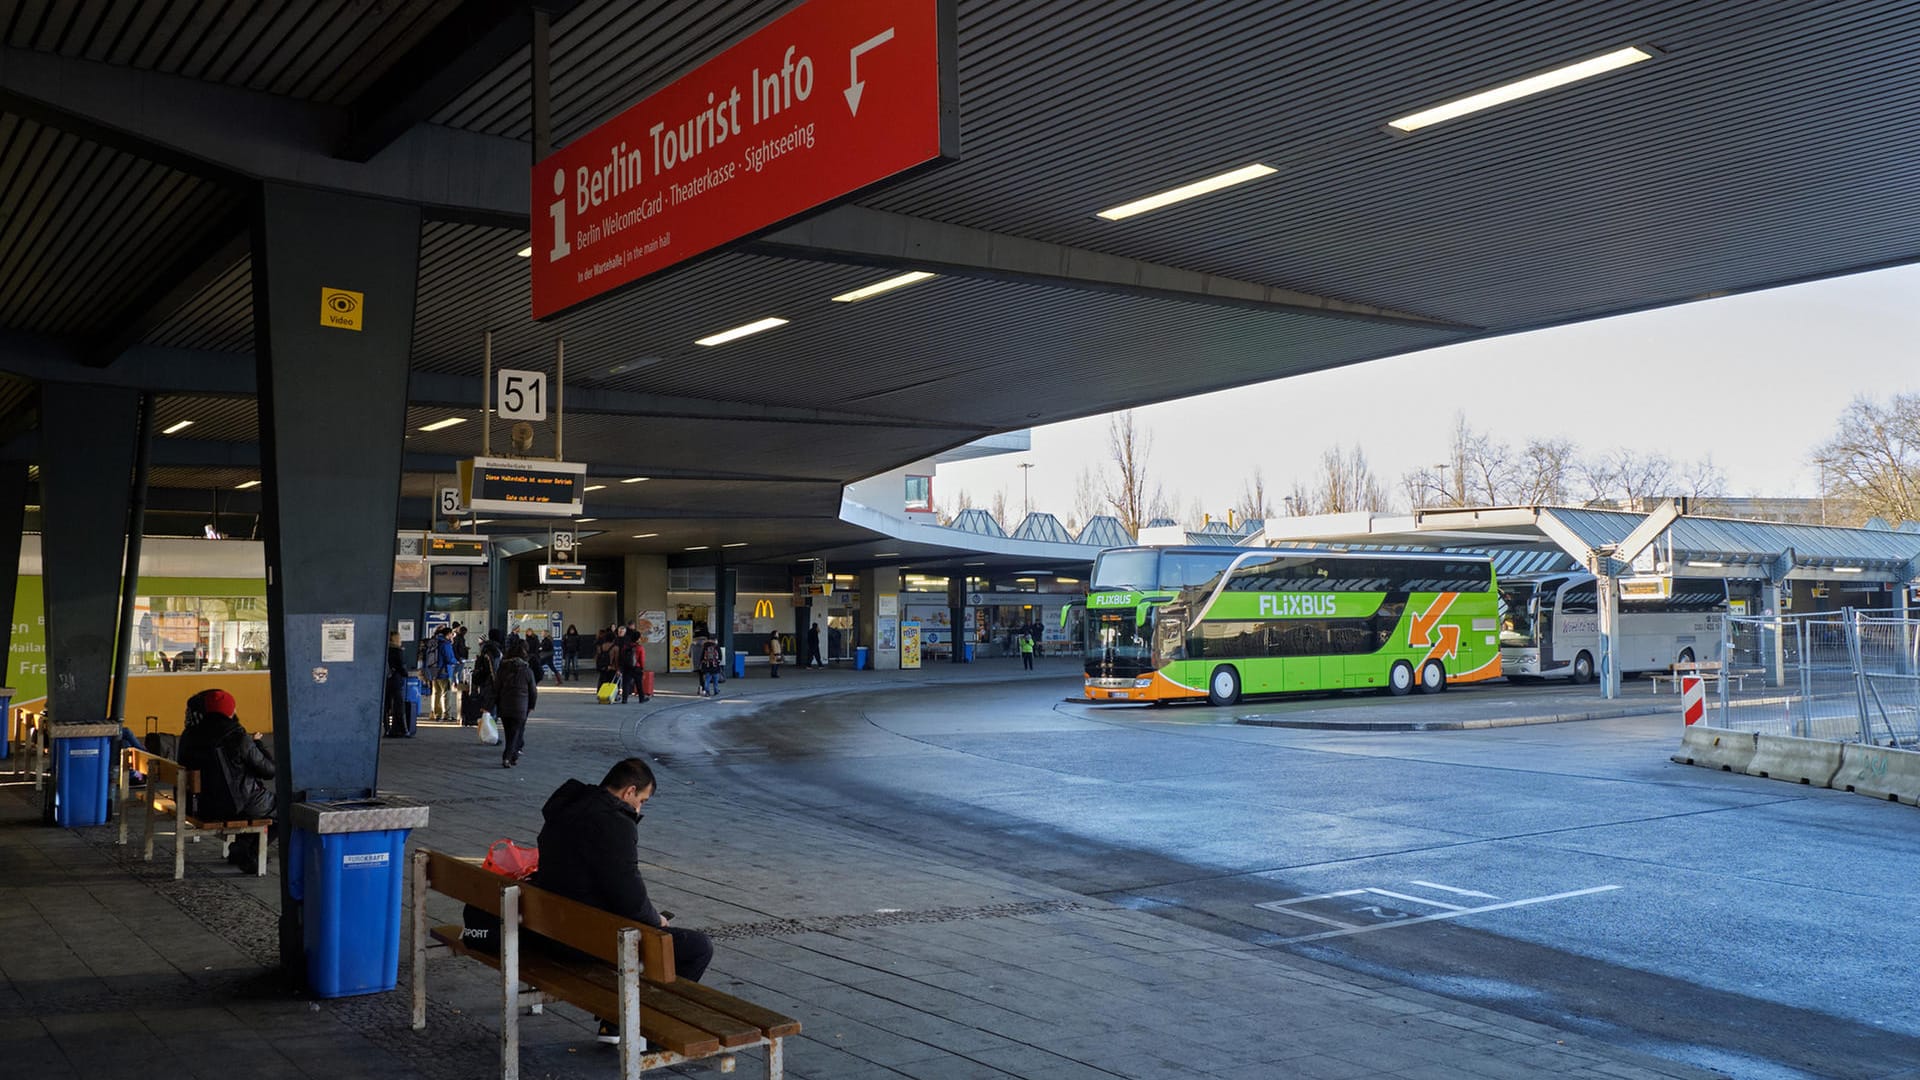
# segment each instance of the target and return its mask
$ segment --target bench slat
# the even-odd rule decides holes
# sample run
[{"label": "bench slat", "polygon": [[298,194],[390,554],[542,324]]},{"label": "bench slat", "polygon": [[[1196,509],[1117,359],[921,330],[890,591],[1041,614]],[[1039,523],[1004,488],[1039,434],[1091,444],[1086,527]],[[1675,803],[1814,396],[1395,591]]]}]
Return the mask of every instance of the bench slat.
[{"label": "bench slat", "polygon": [[641,931],[642,957],[645,979],[666,984],[674,979],[671,963],[671,937],[662,930],[636,922],[522,882],[520,902],[521,928],[565,944],[611,965],[618,965],[617,947],[619,931],[634,927]]},{"label": "bench slat", "polygon": [[675,993],[693,1002],[750,1024],[764,1032],[769,1037],[782,1037],[800,1034],[801,1023],[792,1018],[738,998],[708,986],[685,980],[678,980],[670,986]]},{"label": "bench slat", "polygon": [[469,904],[498,916],[501,910],[501,892],[511,881],[483,868],[477,863],[433,851],[426,851],[428,881],[431,888],[465,904]]},{"label": "bench slat", "polygon": [[[618,990],[604,986],[567,968],[552,957],[522,949],[518,971],[522,981],[555,995],[599,1017],[616,1017],[620,1014]],[[687,1058],[706,1057],[720,1052],[721,1042],[716,1036],[648,1006],[643,996],[641,1033],[649,1042]],[[461,937],[463,926],[444,925],[431,929],[430,935],[457,953],[477,960],[497,970],[501,962],[496,954],[468,947]],[[643,995],[648,984],[642,983]]]},{"label": "bench slat", "polygon": [[[643,981],[639,986],[643,1012],[656,1012],[672,1017],[700,1030],[713,1034],[722,1047],[732,1048],[756,1044],[765,1036],[761,1027],[695,1001],[682,992],[683,988],[698,985],[685,980],[677,980],[672,984],[661,985]],[[555,962],[577,976],[588,980],[612,993],[617,993],[618,975],[615,970],[590,961],[574,958],[553,958]]]}]

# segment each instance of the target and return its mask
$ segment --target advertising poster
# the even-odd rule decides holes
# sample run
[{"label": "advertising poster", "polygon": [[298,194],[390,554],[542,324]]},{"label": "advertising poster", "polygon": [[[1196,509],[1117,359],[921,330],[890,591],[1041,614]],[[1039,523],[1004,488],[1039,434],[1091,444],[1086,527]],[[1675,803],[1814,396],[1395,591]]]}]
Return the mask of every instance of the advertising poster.
[{"label": "advertising poster", "polygon": [[894,618],[882,617],[876,620],[877,649],[883,652],[896,650],[898,646],[898,620]]},{"label": "advertising poster", "polygon": [[900,645],[901,667],[905,669],[919,669],[921,665],[921,641],[919,624],[909,622],[900,626]]},{"label": "advertising poster", "polygon": [[668,625],[669,657],[669,671],[678,673],[691,672],[694,668],[692,652],[693,638],[693,625],[691,621],[675,620]]},{"label": "advertising poster", "polygon": [[393,591],[397,593],[423,593],[428,591],[431,565],[421,560],[395,559],[394,566]]},{"label": "advertising poster", "polygon": [[648,644],[659,644],[667,640],[668,628],[668,621],[664,610],[650,610],[639,612],[634,625],[640,634],[643,641]]}]

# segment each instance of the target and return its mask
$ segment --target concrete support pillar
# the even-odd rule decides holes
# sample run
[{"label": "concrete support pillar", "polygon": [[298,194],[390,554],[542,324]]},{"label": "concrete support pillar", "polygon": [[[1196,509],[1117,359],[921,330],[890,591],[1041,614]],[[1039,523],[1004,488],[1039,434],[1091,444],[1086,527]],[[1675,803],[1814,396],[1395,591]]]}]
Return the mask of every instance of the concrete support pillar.
[{"label": "concrete support pillar", "polygon": [[964,663],[965,644],[969,639],[966,579],[963,572],[957,572],[949,579],[948,594],[951,640],[951,660],[955,663]]},{"label": "concrete support pillar", "polygon": [[[28,466],[25,462],[0,462],[0,662],[11,656],[19,562],[29,485]],[[0,677],[0,685],[12,685],[12,672]],[[0,718],[0,726],[4,726],[4,718]]]},{"label": "concrete support pillar", "polygon": [[108,717],[125,539],[138,427],[139,391],[128,389],[49,383],[41,389],[41,482],[43,581],[48,659],[48,702],[56,721],[64,723],[101,723]]},{"label": "concrete support pillar", "polygon": [[297,973],[301,960],[299,905],[285,893],[287,810],[296,801],[354,798],[371,794],[377,786],[387,636],[420,236],[420,213],[415,207],[268,183],[258,193],[253,224],[253,277],[268,602],[282,874],[282,965]]},{"label": "concrete support pillar", "polygon": [[715,585],[713,614],[709,630],[718,635],[730,666],[735,646],[733,631],[735,605],[737,594],[737,571],[728,568],[723,564],[715,567]]},{"label": "concrete support pillar", "polygon": [[1611,700],[1620,696],[1619,645],[1619,607],[1618,603],[1619,579],[1608,572],[1597,577],[1597,594],[1599,618],[1599,674],[1603,698]]},{"label": "concrete support pillar", "polygon": [[859,572],[861,603],[859,620],[861,644],[869,648],[870,666],[876,670],[898,670],[900,665],[898,642],[898,627],[900,620],[900,573],[897,568],[883,567]]},{"label": "concrete support pillar", "polygon": [[665,556],[625,555],[623,568],[624,604],[615,622],[631,625],[645,612],[660,612],[662,620],[656,631],[661,636],[659,641],[646,641],[646,667],[657,673],[667,672],[669,665],[669,643],[665,621],[673,616],[667,602],[668,570]]},{"label": "concrete support pillar", "polygon": [[1784,583],[1770,582],[1765,586],[1764,601],[1764,612],[1776,620],[1765,630],[1763,640],[1759,643],[1764,672],[1764,681],[1767,686],[1776,688],[1784,686],[1785,660],[1785,635],[1789,627],[1789,620],[1784,619],[1782,607]]}]

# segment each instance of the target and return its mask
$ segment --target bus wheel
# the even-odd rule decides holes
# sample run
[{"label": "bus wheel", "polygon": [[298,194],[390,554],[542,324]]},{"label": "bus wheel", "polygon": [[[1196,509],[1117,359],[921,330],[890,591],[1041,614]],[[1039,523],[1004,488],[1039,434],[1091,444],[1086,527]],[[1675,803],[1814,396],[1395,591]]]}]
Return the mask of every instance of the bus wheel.
[{"label": "bus wheel", "polygon": [[1675,661],[1681,664],[1690,664],[1695,663],[1695,656],[1693,648],[1689,647],[1682,650]]},{"label": "bus wheel", "polygon": [[1403,696],[1409,693],[1413,685],[1414,677],[1411,665],[1404,661],[1399,661],[1394,663],[1390,671],[1388,689],[1393,696]]},{"label": "bus wheel", "polygon": [[1571,676],[1571,681],[1576,684],[1585,684],[1591,682],[1594,676],[1594,662],[1592,657],[1587,651],[1580,651],[1573,662]]},{"label": "bus wheel", "polygon": [[1229,706],[1238,702],[1241,692],[1240,679],[1235,668],[1223,665],[1214,670],[1209,681],[1208,698],[1210,704],[1216,706]]},{"label": "bus wheel", "polygon": [[1446,689],[1446,682],[1444,670],[1439,661],[1433,660],[1424,664],[1421,669],[1418,687],[1421,693],[1426,694],[1438,693]]}]

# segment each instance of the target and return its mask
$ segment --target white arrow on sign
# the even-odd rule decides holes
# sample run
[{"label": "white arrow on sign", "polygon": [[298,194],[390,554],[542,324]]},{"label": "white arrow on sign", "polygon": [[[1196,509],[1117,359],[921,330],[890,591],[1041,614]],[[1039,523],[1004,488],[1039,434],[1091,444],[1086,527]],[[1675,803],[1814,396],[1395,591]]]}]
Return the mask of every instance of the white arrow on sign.
[{"label": "white arrow on sign", "polygon": [[849,105],[851,115],[856,115],[864,88],[864,82],[859,80],[857,67],[859,56],[891,40],[894,35],[894,28],[890,27],[881,33],[853,47],[850,51],[850,86],[843,92]]}]

